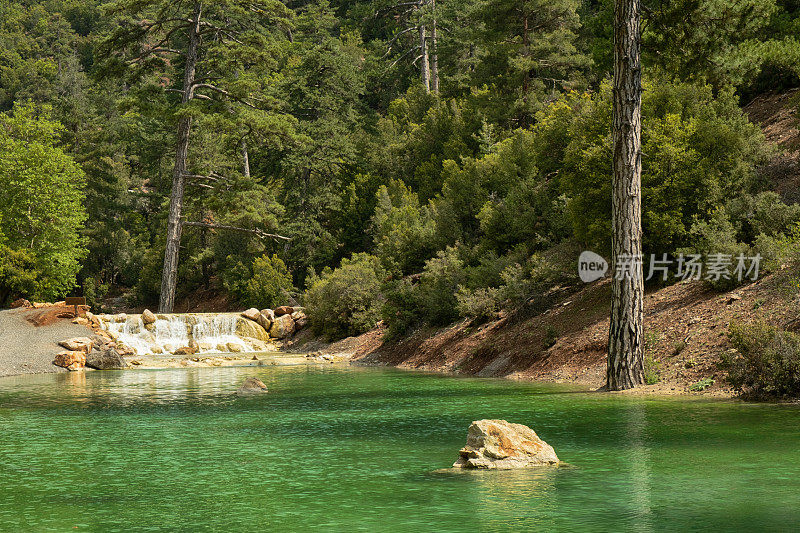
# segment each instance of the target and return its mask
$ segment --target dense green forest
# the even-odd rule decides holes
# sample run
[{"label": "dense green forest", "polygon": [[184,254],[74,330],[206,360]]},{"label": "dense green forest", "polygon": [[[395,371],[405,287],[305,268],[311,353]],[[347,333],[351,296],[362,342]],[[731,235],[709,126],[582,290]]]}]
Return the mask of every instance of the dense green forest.
[{"label": "dense green forest", "polygon": [[[205,288],[226,293],[233,305],[274,306],[293,298],[307,306],[315,329],[332,337],[362,332],[384,318],[392,335],[401,335],[422,320],[444,325],[461,316],[489,317],[500,308],[517,305],[573,272],[577,251],[585,247],[606,254],[611,242],[611,0],[430,0],[398,1],[156,0],[2,0],[0,16],[0,304],[18,296],[52,300],[72,291],[83,292],[97,305],[108,294],[125,294],[133,305],[151,305],[159,299],[178,132],[191,119],[178,273],[178,298]],[[740,108],[759,94],[800,85],[800,3],[790,0],[649,0],[643,12],[643,220],[645,253],[759,253],[768,260],[799,233],[800,206],[784,203],[760,170],[773,150]],[[201,4],[196,58],[182,30]],[[187,102],[182,87],[188,57],[197,62],[194,97]]]}]

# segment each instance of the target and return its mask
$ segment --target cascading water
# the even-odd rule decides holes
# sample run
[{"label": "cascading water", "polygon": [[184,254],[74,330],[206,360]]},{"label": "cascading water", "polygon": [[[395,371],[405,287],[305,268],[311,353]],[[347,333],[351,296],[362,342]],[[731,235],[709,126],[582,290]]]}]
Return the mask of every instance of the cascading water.
[{"label": "cascading water", "polygon": [[100,316],[102,328],[111,333],[117,340],[130,348],[138,355],[169,354],[194,342],[198,344],[196,353],[221,353],[233,351],[256,351],[263,350],[265,346],[255,346],[259,341],[251,338],[244,339],[237,335],[237,322],[245,319],[234,313],[223,314],[189,314],[159,315],[155,322],[148,327],[144,324],[141,315],[113,316]]}]

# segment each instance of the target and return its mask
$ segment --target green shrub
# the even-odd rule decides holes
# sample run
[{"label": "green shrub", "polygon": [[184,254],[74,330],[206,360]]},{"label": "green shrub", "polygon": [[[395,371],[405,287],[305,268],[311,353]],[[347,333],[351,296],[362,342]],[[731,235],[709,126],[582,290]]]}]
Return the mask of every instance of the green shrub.
[{"label": "green shrub", "polygon": [[728,381],[745,397],[756,399],[781,398],[800,398],[800,335],[791,332],[780,330],[761,321],[746,324],[732,323],[729,328],[728,337],[738,354],[723,358],[723,366],[729,370]]},{"label": "green shrub", "polygon": [[385,339],[389,341],[396,340],[410,331],[412,327],[422,320],[420,307],[418,290],[409,279],[390,280],[384,284],[383,291],[386,300],[381,309],[381,316],[387,327]]},{"label": "green shrub", "polygon": [[377,257],[363,253],[352,254],[351,259],[343,259],[340,267],[334,270],[327,268],[317,277],[311,279],[304,300],[308,317],[315,332],[332,339],[361,334],[374,327],[380,317],[384,297],[381,291],[381,282],[386,275]]},{"label": "green shrub", "polygon": [[36,259],[30,251],[22,249],[14,250],[3,244],[0,244],[0,308],[10,300],[20,297],[25,297],[31,299],[37,298],[39,291],[39,273],[36,267]]},{"label": "green shrub", "polygon": [[276,255],[268,256],[266,254],[254,260],[252,268],[253,273],[251,278],[245,284],[246,305],[262,308],[267,307],[271,308],[286,304],[290,294],[294,289],[291,276],[284,262]]},{"label": "green shrub", "polygon": [[547,349],[555,345],[558,339],[559,335],[558,331],[551,325],[547,325],[545,332],[545,335],[543,343],[545,349]]},{"label": "green shrub", "polygon": [[714,384],[715,380],[711,378],[704,378],[695,383],[689,387],[689,391],[698,392],[705,390]]},{"label": "green shrub", "polygon": [[458,250],[454,247],[448,247],[444,250],[440,250],[435,257],[427,261],[420,277],[419,289],[425,320],[434,325],[447,325],[458,318],[456,294],[459,285],[465,284],[466,276],[463,263],[458,255]]},{"label": "green shrub", "polygon": [[473,318],[479,321],[485,321],[496,317],[502,302],[502,291],[497,288],[487,287],[489,288],[469,289],[463,286],[459,286],[456,295],[456,305],[459,315],[465,317]]}]

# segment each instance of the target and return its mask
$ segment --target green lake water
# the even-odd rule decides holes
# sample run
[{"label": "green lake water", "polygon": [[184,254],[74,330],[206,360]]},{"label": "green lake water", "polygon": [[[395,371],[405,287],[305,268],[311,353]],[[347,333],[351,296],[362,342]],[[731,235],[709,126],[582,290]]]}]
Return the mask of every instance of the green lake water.
[{"label": "green lake water", "polygon": [[[319,367],[268,367],[72,373],[0,379],[0,531],[472,531],[795,531],[800,529],[800,407],[685,398],[641,398],[584,392],[570,387],[412,373],[382,369]],[[437,471],[454,463],[472,419],[501,418],[531,426],[572,466],[518,471]],[[231,393],[250,374],[261,378],[271,390],[267,395],[239,398]]]}]

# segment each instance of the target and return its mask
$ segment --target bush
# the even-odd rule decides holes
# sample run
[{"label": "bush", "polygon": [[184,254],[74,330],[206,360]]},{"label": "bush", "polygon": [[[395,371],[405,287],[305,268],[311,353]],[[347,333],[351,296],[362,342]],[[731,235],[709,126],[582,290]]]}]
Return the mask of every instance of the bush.
[{"label": "bush", "polygon": [[40,275],[36,267],[36,259],[30,251],[22,249],[14,250],[3,244],[0,244],[0,308],[8,301],[20,297],[25,297],[31,299],[38,298],[39,284],[38,280]]},{"label": "bush", "polygon": [[731,324],[728,336],[738,355],[723,358],[723,366],[728,368],[728,379],[735,389],[741,392],[742,396],[754,399],[784,398],[800,398],[800,335],[778,329],[761,321],[748,324]]},{"label": "bush", "polygon": [[253,273],[251,278],[245,284],[245,304],[259,308],[269,307],[271,308],[286,304],[290,294],[294,289],[291,276],[284,262],[274,254],[270,257],[266,254],[254,260],[252,269]]},{"label": "bush", "polygon": [[409,279],[391,280],[384,285],[383,290],[386,300],[381,310],[381,315],[387,327],[385,338],[389,341],[396,340],[410,331],[416,324],[422,320],[418,290]]},{"label": "bush", "polygon": [[496,317],[503,299],[501,289],[489,287],[472,290],[463,286],[459,286],[456,295],[456,305],[459,315],[465,317],[473,318],[480,321],[488,320]]},{"label": "bush", "polygon": [[423,272],[420,278],[419,290],[422,296],[421,301],[425,319],[433,325],[447,325],[458,318],[457,300],[455,295],[459,285],[465,282],[466,275],[463,263],[459,257],[456,248],[448,246],[445,250],[438,251],[437,256],[427,261]]},{"label": "bush", "polygon": [[381,282],[386,275],[377,257],[364,253],[352,254],[351,259],[343,259],[340,267],[334,270],[326,268],[319,277],[310,278],[304,300],[307,315],[316,334],[321,334],[331,339],[361,334],[374,327],[379,319],[384,299],[381,289]]}]

